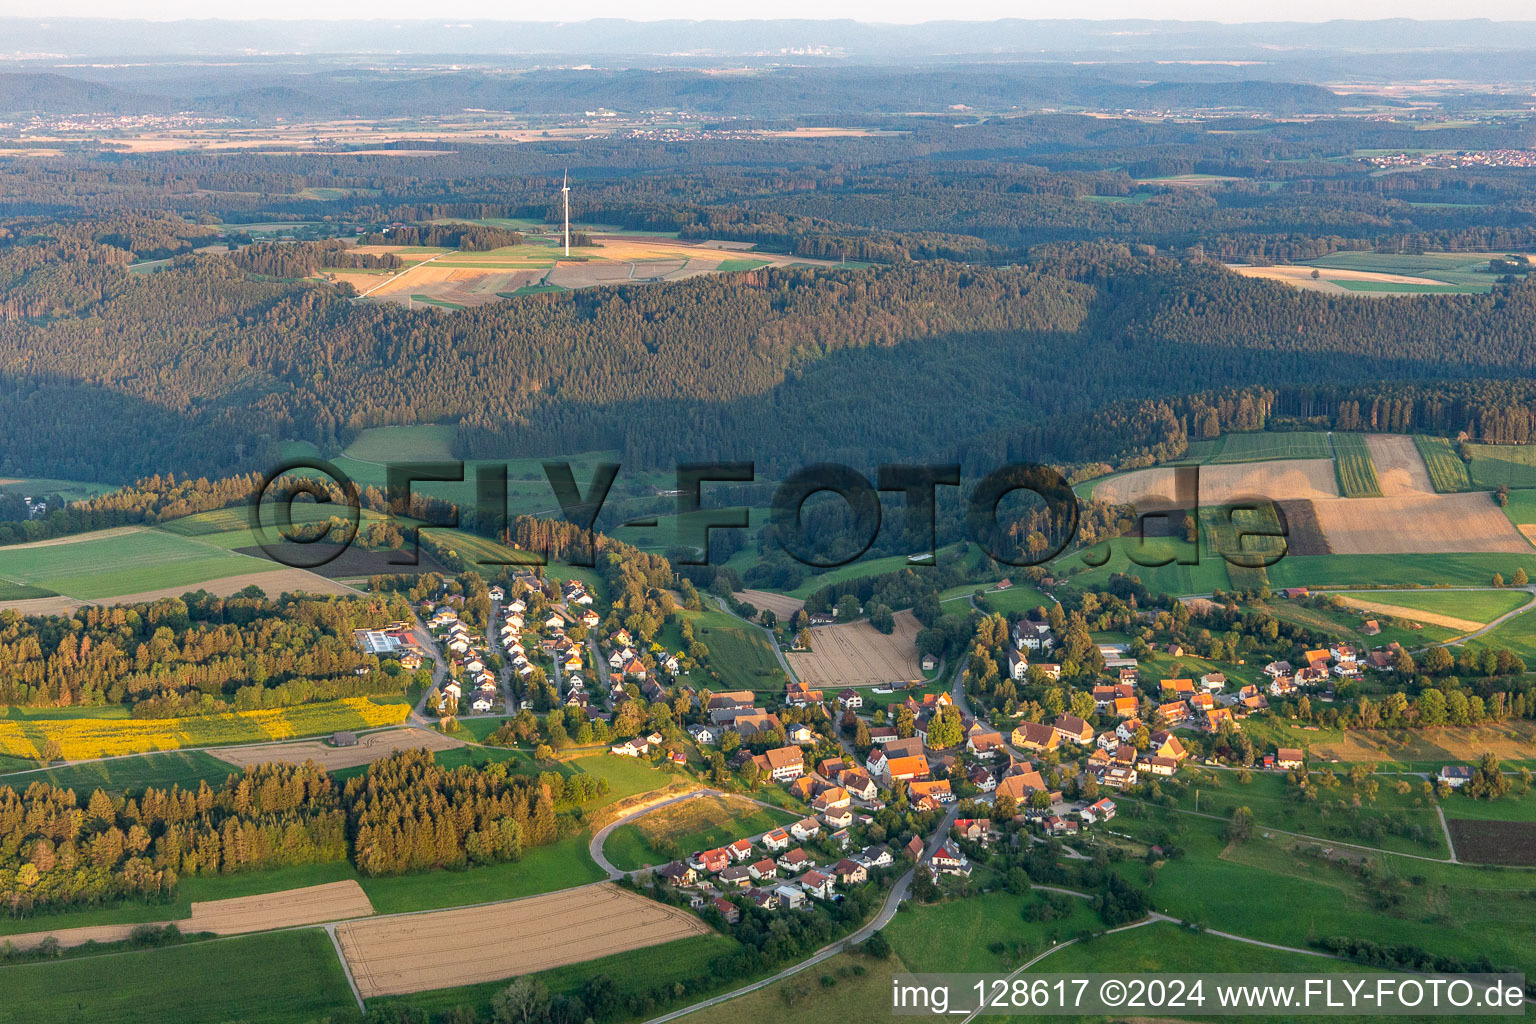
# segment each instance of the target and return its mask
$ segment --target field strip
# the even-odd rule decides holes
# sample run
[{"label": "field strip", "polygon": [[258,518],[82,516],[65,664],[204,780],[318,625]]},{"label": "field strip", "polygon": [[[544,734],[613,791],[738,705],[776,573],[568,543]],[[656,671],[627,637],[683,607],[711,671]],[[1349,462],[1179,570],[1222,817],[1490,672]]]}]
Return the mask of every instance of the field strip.
[{"label": "field strip", "polygon": [[1386,603],[1366,600],[1340,595],[1340,600],[1350,607],[1426,624],[1438,625],[1465,632],[1481,629],[1486,623]]},{"label": "field strip", "polygon": [[705,923],[689,911],[667,906],[604,882],[503,903],[351,922],[336,927],[337,942],[364,998],[397,995],[499,980],[710,932]]},{"label": "field strip", "polygon": [[866,621],[814,627],[809,630],[812,648],[809,652],[789,652],[787,657],[798,679],[811,685],[838,686],[914,681],[922,678],[915,638],[919,629],[919,623],[908,609],[895,614],[895,628],[892,634],[881,634]]},{"label": "field strip", "polygon": [[1365,441],[1375,465],[1383,496],[1390,497],[1407,495],[1436,493],[1428,469],[1411,436],[1399,435],[1367,434]]},{"label": "field strip", "polygon": [[[332,883],[243,897],[192,903],[190,917],[172,922],[185,934],[210,932],[220,935],[236,935],[369,916],[374,912],[366,893],[355,880]],[[6,941],[21,950],[33,948],[52,936],[64,947],[79,946],[91,941],[104,942],[127,941],[138,924],[91,926],[26,933],[5,937]]]},{"label": "field strip", "polygon": [[751,604],[760,610],[772,610],[781,622],[787,622],[793,615],[804,607],[804,601],[786,595],[768,591],[750,589],[737,592],[734,596],[739,600]]},{"label": "field strip", "polygon": [[438,751],[465,746],[464,741],[431,730],[402,727],[384,730],[359,737],[356,746],[336,747],[320,739],[213,749],[208,752],[220,760],[242,769],[258,764],[274,762],[302,763],[310,759],[330,771],[371,763],[399,751],[422,748]]},{"label": "field strip", "polygon": [[24,550],[32,550],[67,545],[76,543],[103,540],[140,533],[147,532],[148,528],[143,526],[125,526],[95,531],[91,531],[17,545],[5,545],[0,551],[8,552]]},{"label": "field strip", "polygon": [[95,605],[127,605],[149,603],[162,599],[179,597],[186,593],[202,590],[219,597],[230,597],[249,586],[257,586],[272,597],[285,592],[302,591],[319,595],[361,596],[361,592],[354,588],[303,569],[286,568],[247,573],[194,583],[101,598],[83,599],[64,597],[34,598],[0,602],[0,610],[11,609],[22,615],[64,614],[77,608]]},{"label": "field strip", "polygon": [[1505,552],[1509,553],[1530,552],[1532,543],[1517,530],[1486,492],[1469,492],[1448,494],[1407,494],[1396,497],[1366,497],[1312,501],[1319,526],[1334,554],[1358,554]]},{"label": "field strip", "polygon": [[452,253],[456,249],[449,252],[442,253],[402,269],[400,273],[388,277],[384,281],[358,296],[360,299],[385,286],[399,281],[416,269]]}]

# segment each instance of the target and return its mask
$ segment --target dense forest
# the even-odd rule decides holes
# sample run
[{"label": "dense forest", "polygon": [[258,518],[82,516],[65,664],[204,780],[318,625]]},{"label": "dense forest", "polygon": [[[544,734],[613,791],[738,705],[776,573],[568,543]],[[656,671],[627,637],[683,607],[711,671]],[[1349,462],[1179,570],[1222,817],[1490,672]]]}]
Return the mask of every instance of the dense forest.
[{"label": "dense forest", "polygon": [[98,789],[85,798],[72,790],[37,781],[21,792],[0,786],[0,907],[16,918],[63,908],[109,904],[125,898],[165,899],[174,893],[178,878],[352,859],[362,875],[387,875],[517,860],[526,848],[549,844],[575,827],[562,812],[607,791],[606,781],[567,783],[560,774],[510,775],[504,763],[444,769],[425,750],[403,751],[371,764],[365,774],[341,783],[315,764],[263,764],[230,775],[221,786],[153,788],[115,798]]},{"label": "dense forest", "polygon": [[287,706],[354,695],[402,694],[413,679],[395,663],[361,653],[352,630],[411,618],[410,606],[400,597],[267,599],[258,591],[224,599],[201,592],[142,605],[83,608],[69,614],[21,618],[12,612],[0,613],[0,704],[60,707],[128,703],[135,718],[173,717]]}]

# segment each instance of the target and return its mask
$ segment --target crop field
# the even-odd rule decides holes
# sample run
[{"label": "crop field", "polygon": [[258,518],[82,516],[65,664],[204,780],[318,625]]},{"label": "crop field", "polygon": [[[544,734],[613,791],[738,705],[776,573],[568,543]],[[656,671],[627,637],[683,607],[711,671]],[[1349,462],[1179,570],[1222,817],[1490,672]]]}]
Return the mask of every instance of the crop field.
[{"label": "crop field", "polygon": [[1536,823],[1516,821],[1473,820],[1448,818],[1448,823],[1458,858],[1471,863],[1536,867]]},{"label": "crop field", "polygon": [[795,674],[801,681],[817,686],[875,685],[882,683],[915,681],[923,678],[915,639],[920,627],[912,612],[905,610],[894,614],[895,630],[889,635],[878,632],[866,621],[810,628],[811,650],[805,653],[791,652],[786,655]]},{"label": "crop field", "polygon": [[1132,504],[1142,511],[1167,508],[1191,508],[1257,497],[1273,500],[1334,498],[1338,496],[1332,464],[1325,459],[1277,459],[1230,464],[1201,466],[1198,478],[1198,493],[1177,494],[1175,469],[1165,467],[1132,471],[1107,478],[1093,487],[1092,499],[1119,504]]},{"label": "crop field", "polygon": [[634,822],[615,829],[605,841],[604,854],[615,866],[627,871],[665,863],[672,858],[661,852],[664,845],[673,844],[684,855],[726,844],[740,838],[758,835],[797,820],[797,816],[787,812],[773,811],[739,797],[701,796],[657,809]]},{"label": "crop field", "polygon": [[1495,277],[1488,270],[1489,255],[1470,253],[1419,253],[1339,252],[1307,261],[1308,265],[1320,268],[1422,278],[1434,283],[1458,286],[1465,292],[1486,292]]},{"label": "crop field", "polygon": [[1516,568],[1524,568],[1529,576],[1536,579],[1536,549],[1526,554],[1465,553],[1376,555],[1289,556],[1268,570],[1275,587],[1330,587],[1357,588],[1364,582],[1383,587],[1448,585],[1487,586],[1496,571],[1509,580]]},{"label": "crop field", "polygon": [[[373,909],[365,893],[356,881],[347,880],[306,887],[217,900],[191,903],[189,916],[174,922],[183,934],[211,933],[221,935],[237,935],[370,916]],[[89,941],[114,942],[127,940],[136,924],[127,923],[38,931],[8,936],[6,940],[21,950],[35,947],[52,935],[65,947],[80,945]]]},{"label": "crop field", "polygon": [[290,743],[259,744],[213,751],[213,756],[238,769],[269,762],[302,763],[310,760],[329,770],[343,769],[371,763],[399,751],[412,749],[447,750],[464,746],[463,741],[429,729],[401,728],[371,733],[359,737],[356,745],[349,747],[336,747],[319,739]]},{"label": "crop field", "polygon": [[1534,549],[1485,492],[1470,492],[1459,494],[1407,494],[1397,497],[1348,499],[1313,502],[1318,521],[1332,551],[1338,555],[1475,552],[1528,553]]},{"label": "crop field", "polygon": [[1229,590],[1232,586],[1225,562],[1219,557],[1179,537],[1148,537],[1144,541],[1123,537],[1100,544],[1089,550],[1067,556],[1066,564],[1070,566],[1085,564],[1092,566],[1088,571],[1069,578],[1069,585],[1086,588],[1104,585],[1112,574],[1123,573],[1139,579],[1152,590],[1175,595],[1207,594],[1217,590]]},{"label": "crop field", "polygon": [[1213,450],[1202,453],[1203,460],[1212,463],[1233,463],[1278,460],[1330,459],[1333,455],[1324,431],[1298,431],[1294,432],[1261,432],[1225,434],[1219,437]]},{"label": "crop field", "polygon": [[540,971],[710,931],[693,913],[661,904],[606,883],[598,884],[521,900],[414,915],[351,922],[337,927],[336,936],[363,998],[466,985]]},{"label": "crop field", "polygon": [[97,761],[33,771],[29,761],[25,773],[13,776],[0,775],[0,785],[9,785],[20,790],[35,781],[46,781],[56,786],[73,789],[79,794],[88,794],[98,787],[112,794],[149,787],[169,788],[173,784],[195,789],[199,781],[206,780],[212,785],[221,784],[233,771],[229,764],[203,751],[192,750],[148,754],[105,761]]},{"label": "crop field", "polygon": [[[1405,435],[1370,434],[1365,436],[1365,441],[1382,495],[1389,497],[1435,493],[1435,488],[1424,460],[1414,440]],[[1346,447],[1354,445],[1352,440],[1345,443]]]},{"label": "crop field", "polygon": [[0,489],[8,493],[40,497],[57,495],[68,502],[92,497],[115,490],[117,485],[96,482],[32,477],[0,477]]},{"label": "crop field", "polygon": [[1230,509],[1217,506],[1206,506],[1201,509],[1200,521],[1206,549],[1225,561],[1228,576],[1233,587],[1240,590],[1256,590],[1269,584],[1265,565],[1284,555],[1288,549],[1288,539],[1280,534],[1280,521],[1274,505],[1265,504],[1253,509],[1244,508]]},{"label": "crop field", "polygon": [[358,253],[399,255],[407,265],[398,272],[384,275],[326,271],[325,277],[353,284],[366,299],[404,304],[413,301],[452,308],[480,305],[531,291],[558,290],[679,280],[704,274],[748,272],[768,267],[799,264],[835,266],[836,262],[766,253],[743,256],[737,248],[682,241],[664,234],[625,232],[595,235],[591,246],[573,246],[568,258],[552,236],[530,238],[522,244],[486,251],[455,251],[433,247],[357,246]]},{"label": "crop field", "polygon": [[804,602],[799,599],[775,592],[759,590],[745,590],[733,594],[737,600],[751,604],[760,610],[772,610],[780,622],[786,622],[798,611],[804,607]]},{"label": "crop field", "polygon": [[1494,590],[1471,591],[1463,590],[1430,589],[1409,591],[1372,591],[1343,597],[1347,604],[1362,606],[1367,603],[1387,605],[1397,610],[1389,613],[1411,618],[1418,614],[1424,621],[1432,621],[1434,615],[1449,616],[1484,624],[1527,603],[1531,596],[1522,591]]},{"label": "crop field", "polygon": [[1426,466],[1435,490],[1441,493],[1453,493],[1472,490],[1473,486],[1466,465],[1456,453],[1449,440],[1440,437],[1415,435],[1413,441]]},{"label": "crop field", "polygon": [[93,600],[170,588],[195,589],[195,585],[226,577],[264,572],[272,566],[198,541],[151,529],[126,528],[96,532],[31,544],[0,548],[0,579],[43,588],[72,599]]},{"label": "crop field", "polygon": [[1461,633],[1474,631],[1486,623],[1448,614],[1425,611],[1380,600],[1364,599],[1347,595],[1341,599],[1348,606],[1378,616],[1386,616],[1422,624],[1426,623],[1445,627]]},{"label": "crop field", "polygon": [[1467,444],[1471,459],[1470,476],[1475,485],[1482,488],[1493,489],[1502,485],[1514,488],[1536,488],[1536,445],[1513,445]]},{"label": "crop field", "polygon": [[1379,497],[1383,494],[1372,456],[1372,452],[1363,435],[1339,432],[1333,435],[1332,440],[1336,453],[1335,462],[1338,478],[1339,492],[1346,497]]},{"label": "crop field", "polygon": [[327,733],[338,730],[358,730],[402,723],[410,710],[404,701],[380,704],[362,696],[287,708],[169,719],[62,719],[0,720],[0,753],[33,758],[38,757],[49,739],[57,740],[67,760],[76,760],[190,747],[257,742]]},{"label": "crop field", "polygon": [[307,1024],[353,1003],[347,981],[327,935],[320,928],[282,932],[113,955],[0,967],[0,989],[6,993],[3,1013],[8,1021],[45,1021],[51,1024],[158,1024],[165,1021],[205,1024],[239,1020],[251,1024]]}]

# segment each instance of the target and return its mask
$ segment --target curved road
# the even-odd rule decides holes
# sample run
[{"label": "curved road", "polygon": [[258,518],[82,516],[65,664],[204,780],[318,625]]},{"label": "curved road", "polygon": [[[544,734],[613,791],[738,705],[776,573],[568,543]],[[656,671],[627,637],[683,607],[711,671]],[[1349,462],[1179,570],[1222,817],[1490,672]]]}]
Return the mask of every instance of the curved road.
[{"label": "curved road", "polygon": [[[628,874],[637,874],[643,871],[627,872],[617,868],[604,856],[603,847],[610,834],[619,827],[628,824],[662,808],[706,796],[728,796],[748,801],[764,808],[776,811],[786,811],[787,809],[752,797],[739,794],[726,794],[711,788],[700,788],[640,807],[598,830],[589,841],[589,853],[595,863],[607,873],[610,880],[617,880]],[[755,842],[767,833],[761,833],[747,838]]]}]

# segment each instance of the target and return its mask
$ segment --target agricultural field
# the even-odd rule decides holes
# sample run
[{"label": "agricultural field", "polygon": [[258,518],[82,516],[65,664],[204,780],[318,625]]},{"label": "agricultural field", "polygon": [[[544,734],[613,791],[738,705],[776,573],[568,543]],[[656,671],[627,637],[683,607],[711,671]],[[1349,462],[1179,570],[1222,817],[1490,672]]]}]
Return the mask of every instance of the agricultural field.
[{"label": "agricultural field", "polygon": [[1536,611],[1527,611],[1510,619],[1481,636],[1467,642],[1466,647],[1471,650],[1494,649],[1504,648],[1510,650],[1526,662],[1527,666],[1536,666]]},{"label": "agricultural field", "polygon": [[572,246],[568,258],[554,236],[531,236],[522,244],[485,251],[461,251],[419,246],[405,247],[385,245],[356,246],[358,252],[379,255],[392,252],[405,260],[405,268],[389,274],[326,270],[323,277],[352,284],[363,299],[402,304],[417,302],[453,309],[475,306],[525,294],[600,286],[676,281],[705,274],[747,272],[771,266],[809,265],[836,266],[837,262],[769,253],[742,254],[739,247],[687,241],[657,233],[595,233],[592,246]]},{"label": "agricultural field", "polygon": [[880,633],[865,620],[810,628],[811,650],[807,652],[789,652],[786,656],[797,678],[813,686],[855,686],[920,680],[923,676],[920,665],[920,657],[915,640],[920,626],[910,609],[894,614],[895,627],[891,635]]},{"label": "agricultural field", "polygon": [[748,689],[767,692],[782,691],[785,680],[785,674],[769,644],[766,633],[759,627],[747,624],[726,612],[683,613],[693,622],[695,639],[705,644],[710,652],[708,668],[719,680],[720,689]]},{"label": "agricultural field", "polygon": [[1474,820],[1449,817],[1448,822],[1458,858],[1468,863],[1536,867],[1536,823],[1516,821]]},{"label": "agricultural field", "polygon": [[4,1012],[8,1020],[46,1021],[50,1024],[93,1024],[108,1020],[121,1024],[156,1024],[169,1020],[198,1024],[239,1020],[256,1024],[307,1024],[353,1003],[346,977],[324,930],[305,929],[94,957],[0,967],[0,989],[6,993]]},{"label": "agricultural field", "polygon": [[[701,796],[655,809],[634,822],[615,829],[606,840],[603,853],[616,867],[626,871],[663,864],[679,856],[717,847],[743,837],[757,835],[798,820],[796,815],[763,807],[750,800],[724,796]],[[677,850],[669,856],[666,850]]]},{"label": "agricultural field", "polygon": [[467,985],[540,971],[710,931],[693,912],[670,907],[604,883],[521,900],[400,917],[357,921],[337,926],[336,937],[363,998]]},{"label": "agricultural field", "polygon": [[982,599],[989,610],[1004,614],[1025,613],[1041,607],[1049,608],[1057,602],[1030,584],[1021,580],[1013,580],[1007,590],[992,589],[991,585],[968,585],[958,588],[958,593],[952,594],[948,592],[941,594],[940,601],[963,600],[979,589],[986,589]]},{"label": "agricultural field", "polygon": [[1445,616],[1482,625],[1529,602],[1531,596],[1523,591],[1489,590],[1470,591],[1464,590],[1431,590],[1369,591],[1356,595],[1342,595],[1346,604],[1378,611],[1404,618],[1412,618],[1418,613],[1423,621],[1432,622],[1436,616]]},{"label": "agricultural field", "polygon": [[370,733],[359,737],[356,746],[338,747],[319,739],[290,743],[259,744],[214,750],[212,756],[239,770],[263,763],[280,762],[302,763],[311,760],[330,771],[369,764],[401,750],[420,749],[443,751],[462,747],[464,742],[431,729],[401,728]]},{"label": "agricultural field", "polygon": [[207,780],[211,785],[219,785],[234,771],[229,764],[203,751],[191,750],[140,755],[38,770],[30,769],[15,775],[0,774],[0,785],[9,785],[19,790],[36,781],[45,781],[57,786],[74,789],[79,794],[88,794],[98,787],[112,794],[149,787],[169,788],[173,784],[195,789],[199,781]]},{"label": "agricultural field", "polygon": [[38,497],[57,495],[67,501],[74,501],[92,497],[115,490],[118,485],[96,482],[34,477],[0,477],[0,489],[8,493],[28,495]]},{"label": "agricultural field", "polygon": [[1261,432],[1225,434],[1215,439],[1213,448],[1196,450],[1195,445],[1201,442],[1192,443],[1190,456],[1212,463],[1233,463],[1278,460],[1332,459],[1327,433],[1322,431],[1297,431],[1293,432]]},{"label": "agricultural field", "polygon": [[1522,765],[1535,765],[1536,725],[1526,719],[1472,727],[1446,727],[1392,731],[1382,730],[1341,730],[1277,720],[1250,718],[1243,727],[1253,735],[1255,743],[1301,747],[1314,762],[1337,761],[1346,764],[1361,762],[1375,763],[1383,771],[1436,771],[1445,764],[1475,764],[1486,751],[1496,754],[1510,771]]},{"label": "agricultural field", "polygon": [[1335,451],[1335,463],[1340,493],[1346,497],[1381,497],[1383,494],[1373,459],[1372,451],[1363,435],[1339,432],[1332,435],[1332,441]]},{"label": "agricultural field", "polygon": [[1290,265],[1257,267],[1239,266],[1231,268],[1240,275],[1285,282],[1299,288],[1335,294],[1388,295],[1441,294],[1478,294],[1490,291],[1495,277],[1488,270],[1489,256],[1464,253],[1399,254],[1368,252],[1340,252]]},{"label": "agricultural field", "polygon": [[1152,590],[1177,595],[1208,594],[1216,590],[1230,590],[1232,586],[1225,562],[1218,556],[1178,537],[1147,537],[1144,542],[1131,538],[1120,538],[1097,545],[1093,548],[1067,556],[1058,563],[1071,568],[1088,564],[1088,570],[1068,577],[1064,585],[1085,588],[1103,586],[1112,574],[1123,573],[1138,578]]},{"label": "agricultural field", "polygon": [[1536,445],[1499,445],[1470,443],[1466,446],[1471,459],[1470,474],[1473,484],[1480,488],[1493,489],[1503,485],[1512,488],[1536,488]]},{"label": "agricultural field", "polygon": [[1435,490],[1441,493],[1453,493],[1474,490],[1466,465],[1457,454],[1450,441],[1441,437],[1414,435],[1413,441],[1425,464]]},{"label": "agricultural field", "polygon": [[0,579],[41,588],[63,596],[83,600],[97,600],[176,587],[178,593],[217,579],[271,571],[272,563],[246,557],[197,540],[143,528],[121,528],[0,549]]},{"label": "agricultural field", "polygon": [[1327,459],[1274,459],[1260,461],[1201,466],[1198,478],[1198,493],[1177,494],[1175,471],[1172,467],[1137,470],[1105,478],[1092,487],[1092,499],[1119,504],[1133,504],[1140,510],[1200,507],[1259,497],[1272,499],[1321,499],[1339,497],[1332,464]]},{"label": "agricultural field", "polygon": [[1272,587],[1322,587],[1356,589],[1364,583],[1382,587],[1419,586],[1487,586],[1496,572],[1508,580],[1517,568],[1524,568],[1529,576],[1536,578],[1536,548],[1527,554],[1475,552],[1376,554],[1338,554],[1322,556],[1289,555],[1268,569]]},{"label": "agricultural field", "polygon": [[403,699],[383,704],[362,696],[279,709],[237,712],[216,715],[160,719],[91,718],[0,720],[0,753],[18,757],[38,758],[49,739],[57,741],[66,760],[79,760],[153,751],[273,740],[328,733],[339,730],[362,730],[403,723],[410,709]]}]

